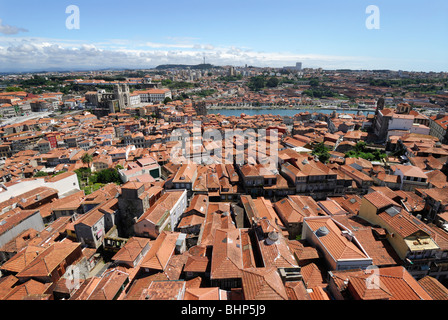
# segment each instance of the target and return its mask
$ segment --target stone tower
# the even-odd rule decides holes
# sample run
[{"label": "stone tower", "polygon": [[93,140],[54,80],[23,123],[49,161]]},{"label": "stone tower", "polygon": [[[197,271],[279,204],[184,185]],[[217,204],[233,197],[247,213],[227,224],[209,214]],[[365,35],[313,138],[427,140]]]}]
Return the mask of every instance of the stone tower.
[{"label": "stone tower", "polygon": [[118,100],[120,111],[121,111],[131,105],[130,100],[130,93],[129,86],[125,84],[119,84],[115,85],[114,90],[115,99]]},{"label": "stone tower", "polygon": [[397,106],[397,113],[402,114],[409,114],[412,109],[411,105],[407,103],[399,103]]}]

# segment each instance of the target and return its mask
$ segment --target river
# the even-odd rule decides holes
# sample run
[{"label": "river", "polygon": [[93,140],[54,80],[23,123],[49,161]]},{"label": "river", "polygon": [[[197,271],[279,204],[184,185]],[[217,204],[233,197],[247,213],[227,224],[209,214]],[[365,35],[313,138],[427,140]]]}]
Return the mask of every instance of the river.
[{"label": "river", "polygon": [[[326,114],[330,114],[335,110],[323,109],[267,109],[226,109],[207,109],[208,114],[220,114],[224,116],[235,116],[239,117],[243,113],[250,116],[255,115],[259,115],[268,114],[284,116],[293,116],[299,113],[303,112],[307,112],[314,113],[314,112]],[[336,110],[337,113],[357,114],[358,110]],[[364,115],[373,114],[373,111],[361,111]]]}]

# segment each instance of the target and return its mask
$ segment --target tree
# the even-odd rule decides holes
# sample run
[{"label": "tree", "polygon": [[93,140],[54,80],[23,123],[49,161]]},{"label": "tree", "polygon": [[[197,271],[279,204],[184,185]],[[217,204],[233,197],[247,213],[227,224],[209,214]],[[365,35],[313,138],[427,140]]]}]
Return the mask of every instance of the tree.
[{"label": "tree", "polygon": [[37,172],[34,176],[35,177],[41,177],[48,176],[48,173],[41,171]]},{"label": "tree", "polygon": [[87,153],[86,153],[82,156],[81,161],[84,163],[82,164],[87,164],[88,167],[90,167],[90,164],[93,160],[93,158],[91,154]]},{"label": "tree", "polygon": [[266,83],[266,86],[269,87],[274,88],[272,87],[277,87],[279,83],[279,79],[275,77],[272,77],[268,79]]},{"label": "tree", "polygon": [[105,184],[110,183],[114,183],[121,184],[121,180],[117,169],[112,168],[108,168],[100,171],[96,173],[96,182]]},{"label": "tree", "polygon": [[386,157],[387,155],[379,150],[377,149],[370,151],[372,150],[367,148],[367,143],[363,141],[359,141],[355,146],[353,150],[348,151],[345,155],[346,159],[347,157],[354,158],[360,158],[371,161],[379,161]]},{"label": "tree", "polygon": [[76,175],[77,173],[78,180],[80,185],[82,185],[83,179],[85,179],[87,180],[86,185],[88,184],[88,179],[90,175],[91,177],[91,169],[88,167],[83,167],[76,170],[75,171]]},{"label": "tree", "polygon": [[320,162],[325,163],[330,159],[330,155],[328,147],[325,146],[323,142],[317,144],[313,150],[311,154],[317,156]]},{"label": "tree", "polygon": [[319,86],[319,81],[316,79],[311,79],[309,83],[311,87],[315,87]]},{"label": "tree", "polygon": [[254,91],[259,91],[265,87],[266,83],[265,77],[261,76],[254,76],[256,77],[252,77],[249,79],[248,86],[249,88]]},{"label": "tree", "polygon": [[166,97],[163,102],[163,104],[168,104],[166,103],[172,102],[172,99],[168,97]]}]

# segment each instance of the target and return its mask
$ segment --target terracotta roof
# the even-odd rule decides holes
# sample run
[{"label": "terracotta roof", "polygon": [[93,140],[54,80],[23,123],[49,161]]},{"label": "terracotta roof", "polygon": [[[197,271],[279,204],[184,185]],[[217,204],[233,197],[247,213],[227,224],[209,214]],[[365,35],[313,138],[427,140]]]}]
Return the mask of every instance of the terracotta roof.
[{"label": "terracotta roof", "polygon": [[330,215],[344,215],[348,213],[335,201],[330,199],[331,200],[323,200],[318,202],[318,205],[322,208]]},{"label": "terracotta roof", "polygon": [[322,244],[335,260],[356,259],[370,259],[354,242],[350,241],[344,236],[342,234],[343,229],[342,229],[329,217],[322,218],[318,217],[319,218],[309,218],[305,220],[306,222],[313,232],[317,230],[321,227],[326,227],[329,232],[325,235],[318,238]]},{"label": "terracotta roof", "polygon": [[149,244],[150,240],[146,238],[134,237],[132,237],[132,238],[128,240],[126,244],[112,257],[112,260],[126,261],[133,262],[142,252],[143,248]]},{"label": "terracotta roof", "polygon": [[30,295],[40,295],[48,293],[51,286],[51,283],[44,284],[35,280],[31,279],[24,283],[17,286],[12,289],[4,298],[4,300],[22,300]]},{"label": "terracotta roof", "polygon": [[448,205],[448,194],[447,189],[443,188],[433,188],[429,189],[415,189],[420,193],[424,195],[422,196],[426,196],[430,197],[436,201],[440,201],[444,206]]},{"label": "terracotta roof", "polygon": [[118,293],[120,293],[121,289],[129,279],[129,274],[122,271],[115,269],[107,270],[101,275],[101,279],[87,300],[112,300],[116,299]]},{"label": "terracotta roof", "polygon": [[324,277],[325,273],[325,270],[321,270],[315,263],[310,263],[306,265],[301,267],[301,272],[303,279],[304,285],[305,283],[306,288],[320,287],[324,287],[327,285]]},{"label": "terracotta roof", "polygon": [[304,285],[302,281],[288,281],[286,282],[285,283],[285,288],[288,295],[289,300],[311,300],[311,298]]},{"label": "terracotta roof", "polygon": [[[417,281],[409,273],[403,266],[397,266],[393,267],[385,267],[376,269],[366,270],[331,271],[331,277],[334,281],[337,289],[341,292],[347,290],[350,277],[355,277],[369,279],[370,283],[376,284],[380,284],[381,288],[387,289],[391,296],[389,300],[432,300],[431,296],[427,293]],[[373,274],[373,277],[378,276],[380,280],[371,277]]]},{"label": "terracotta roof", "polygon": [[396,165],[391,168],[393,169],[395,173],[399,170],[403,173],[404,176],[411,177],[415,177],[427,179],[427,175],[424,173],[422,169],[416,166],[408,165]]},{"label": "terracotta roof", "polygon": [[417,281],[429,295],[435,300],[448,300],[448,289],[438,281],[438,280],[433,277],[429,276],[424,277]]},{"label": "terracotta roof", "polygon": [[324,288],[319,286],[319,287],[310,288],[311,292],[309,292],[309,294],[311,298],[311,300],[331,300],[329,293],[324,290]]},{"label": "terracotta roof", "polygon": [[356,299],[361,300],[390,300],[393,296],[392,294],[384,283],[381,278],[375,278],[370,281],[369,282],[369,278],[362,277],[350,276],[348,279],[348,289]]},{"label": "terracotta roof", "polygon": [[143,290],[140,300],[183,300],[185,292],[186,285],[186,281],[152,281],[147,290]]},{"label": "terracotta roof", "polygon": [[221,297],[221,290],[217,287],[213,287],[209,288],[187,288],[185,291],[184,300],[222,300]]},{"label": "terracotta roof", "polygon": [[211,273],[210,278],[213,279],[240,278],[243,267],[243,261],[241,244],[240,233],[240,229],[235,229],[231,230],[227,229],[219,229],[215,231],[212,254],[211,269]]},{"label": "terracotta roof", "polygon": [[147,254],[144,257],[139,267],[163,271],[166,267],[171,257],[174,253],[175,248],[179,233],[173,232],[164,231],[160,233],[156,240],[151,243],[151,247]]},{"label": "terracotta roof", "polygon": [[267,268],[247,268],[242,271],[242,286],[245,298],[245,300],[288,300],[288,296],[282,280],[275,267],[271,267]]},{"label": "terracotta roof", "polygon": [[137,223],[144,220],[150,221],[157,224],[162,217],[167,211],[171,210],[183,194],[184,190],[180,191],[172,191],[164,193],[161,198],[158,199],[156,203],[152,206],[144,213],[142,215],[137,221]]},{"label": "terracotta roof", "polygon": [[139,300],[142,294],[143,290],[147,289],[153,281],[159,281],[168,280],[167,276],[163,272],[159,272],[152,275],[134,280],[127,293],[123,300]]},{"label": "terracotta roof", "polygon": [[13,275],[10,275],[0,278],[0,300],[1,300],[11,292],[19,280],[14,276]]},{"label": "terracotta roof", "polygon": [[81,243],[63,242],[56,242],[42,252],[30,263],[20,272],[17,275],[18,278],[36,277],[46,277],[50,276],[58,266],[77,250],[81,253]]},{"label": "terracotta roof", "polygon": [[188,258],[188,254],[179,254],[175,255],[172,255],[169,260],[167,265],[164,271],[167,276],[169,280],[179,280],[180,278],[185,265]]},{"label": "terracotta roof", "polygon": [[377,208],[377,210],[381,210],[391,206],[394,206],[401,207],[398,203],[394,201],[381,192],[377,191],[370,193],[364,195],[364,199],[368,200],[369,202]]},{"label": "terracotta roof", "polygon": [[25,269],[41,252],[46,249],[42,247],[29,245],[28,246],[19,251],[19,252],[3,264],[0,268],[2,270],[18,273]]},{"label": "terracotta roof", "polygon": [[[0,216],[0,221],[4,222],[0,225],[0,234],[2,234],[7,231],[14,227],[35,214],[38,214],[39,210],[22,210],[15,212],[16,211],[11,211],[6,214]],[[10,212],[14,212],[10,216]]]}]

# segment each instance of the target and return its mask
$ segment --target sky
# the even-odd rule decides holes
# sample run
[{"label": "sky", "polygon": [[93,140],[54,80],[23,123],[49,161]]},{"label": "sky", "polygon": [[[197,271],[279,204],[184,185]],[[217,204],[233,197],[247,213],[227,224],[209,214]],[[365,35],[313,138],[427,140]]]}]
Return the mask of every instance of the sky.
[{"label": "sky", "polygon": [[[0,0],[0,72],[47,70],[62,70],[118,68],[140,69],[151,68],[161,64],[201,64],[203,60],[214,65],[273,67],[290,66],[302,61],[303,67],[331,69],[385,69],[394,70],[448,72],[448,0],[312,0],[225,0],[129,0],[125,1],[107,0],[39,0]],[[76,6],[80,13],[66,9]],[[367,10],[370,5],[375,6],[375,11]]]}]

